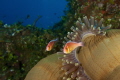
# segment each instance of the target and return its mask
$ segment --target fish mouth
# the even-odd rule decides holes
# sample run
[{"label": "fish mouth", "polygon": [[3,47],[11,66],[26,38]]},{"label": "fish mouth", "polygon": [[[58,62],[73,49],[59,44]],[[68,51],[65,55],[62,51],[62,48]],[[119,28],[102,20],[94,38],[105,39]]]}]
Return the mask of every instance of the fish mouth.
[{"label": "fish mouth", "polygon": [[66,54],[69,54],[71,52],[69,51],[64,51],[66,50],[62,51]]}]

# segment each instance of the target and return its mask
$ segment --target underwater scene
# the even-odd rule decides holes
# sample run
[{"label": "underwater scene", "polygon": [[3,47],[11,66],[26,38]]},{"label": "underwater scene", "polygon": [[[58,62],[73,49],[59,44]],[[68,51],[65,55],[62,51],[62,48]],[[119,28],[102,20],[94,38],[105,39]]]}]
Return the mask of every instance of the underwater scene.
[{"label": "underwater scene", "polygon": [[0,16],[0,80],[120,80],[120,22],[120,0],[11,0],[2,0],[0,3],[0,11],[1,9]]}]

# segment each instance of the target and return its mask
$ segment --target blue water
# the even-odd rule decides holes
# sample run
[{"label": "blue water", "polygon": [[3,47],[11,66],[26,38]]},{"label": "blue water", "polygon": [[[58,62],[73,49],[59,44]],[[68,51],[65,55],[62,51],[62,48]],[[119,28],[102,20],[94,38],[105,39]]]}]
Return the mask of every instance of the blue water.
[{"label": "blue water", "polygon": [[5,23],[10,24],[14,24],[18,22],[18,21],[20,22],[24,22],[21,24],[26,25],[30,24],[32,25],[34,21],[38,16],[39,15],[43,16],[39,19],[39,20],[36,25],[38,27],[48,28],[49,26],[53,26],[53,25],[61,20],[61,16],[65,15],[64,14],[63,10],[65,10],[67,4],[66,0],[1,0],[0,3],[0,20],[1,20]]}]

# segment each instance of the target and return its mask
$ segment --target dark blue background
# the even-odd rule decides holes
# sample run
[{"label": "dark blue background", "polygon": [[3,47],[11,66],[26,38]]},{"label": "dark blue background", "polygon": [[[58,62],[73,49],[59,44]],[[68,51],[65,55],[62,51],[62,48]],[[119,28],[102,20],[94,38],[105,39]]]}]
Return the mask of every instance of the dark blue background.
[{"label": "dark blue background", "polygon": [[[17,22],[17,21],[21,21],[25,22],[22,24],[25,25],[32,24],[37,17],[38,15],[42,15],[41,19],[37,22],[36,26],[39,27],[49,28],[47,27],[49,26],[53,26],[54,24],[55,23],[60,21],[61,20],[61,16],[65,15],[64,14],[63,10],[65,10],[67,3],[65,0],[1,0],[0,3],[0,20],[1,20],[5,23],[9,24],[13,24]],[[31,15],[30,16],[27,20],[27,15]]]}]

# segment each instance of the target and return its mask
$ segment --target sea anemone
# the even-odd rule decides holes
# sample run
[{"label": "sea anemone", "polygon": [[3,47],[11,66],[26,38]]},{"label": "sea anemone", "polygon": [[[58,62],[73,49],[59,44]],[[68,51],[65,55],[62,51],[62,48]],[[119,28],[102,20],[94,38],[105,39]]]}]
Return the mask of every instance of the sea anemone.
[{"label": "sea anemone", "polygon": [[60,60],[58,60],[58,56],[63,56],[61,55],[53,54],[41,60],[39,61],[41,62],[39,62],[30,70],[25,79],[26,80],[61,80],[61,76],[63,76],[63,73],[59,71],[62,71],[60,70],[61,64],[62,64]]},{"label": "sea anemone", "polygon": [[[95,35],[93,36],[103,36],[107,33],[105,31],[111,27],[111,25],[109,25],[106,27],[104,27],[103,23],[102,25],[103,19],[103,17],[98,23],[97,20],[94,20],[94,17],[91,16],[89,20],[88,19],[86,16],[84,17],[83,18],[83,23],[81,19],[82,18],[78,18],[78,21],[76,23],[77,27],[76,28],[73,26],[72,25],[71,30],[74,32],[68,32],[67,38],[66,36],[65,39],[67,41],[71,40],[72,41],[79,42],[84,41],[87,37]],[[58,52],[59,55],[59,53],[62,54],[60,53],[64,54],[64,56],[58,59],[61,59],[63,62],[62,66],[63,65],[61,69],[65,71],[65,75],[69,76],[69,80],[70,79],[76,79],[80,80],[79,79],[81,80],[81,78],[86,78],[84,79],[90,80],[90,79],[86,74],[83,68],[81,63],[78,59],[76,55],[77,53],[77,49],[73,50],[70,54],[66,54],[62,52]],[[63,79],[67,79],[68,77],[63,77]]]}]

